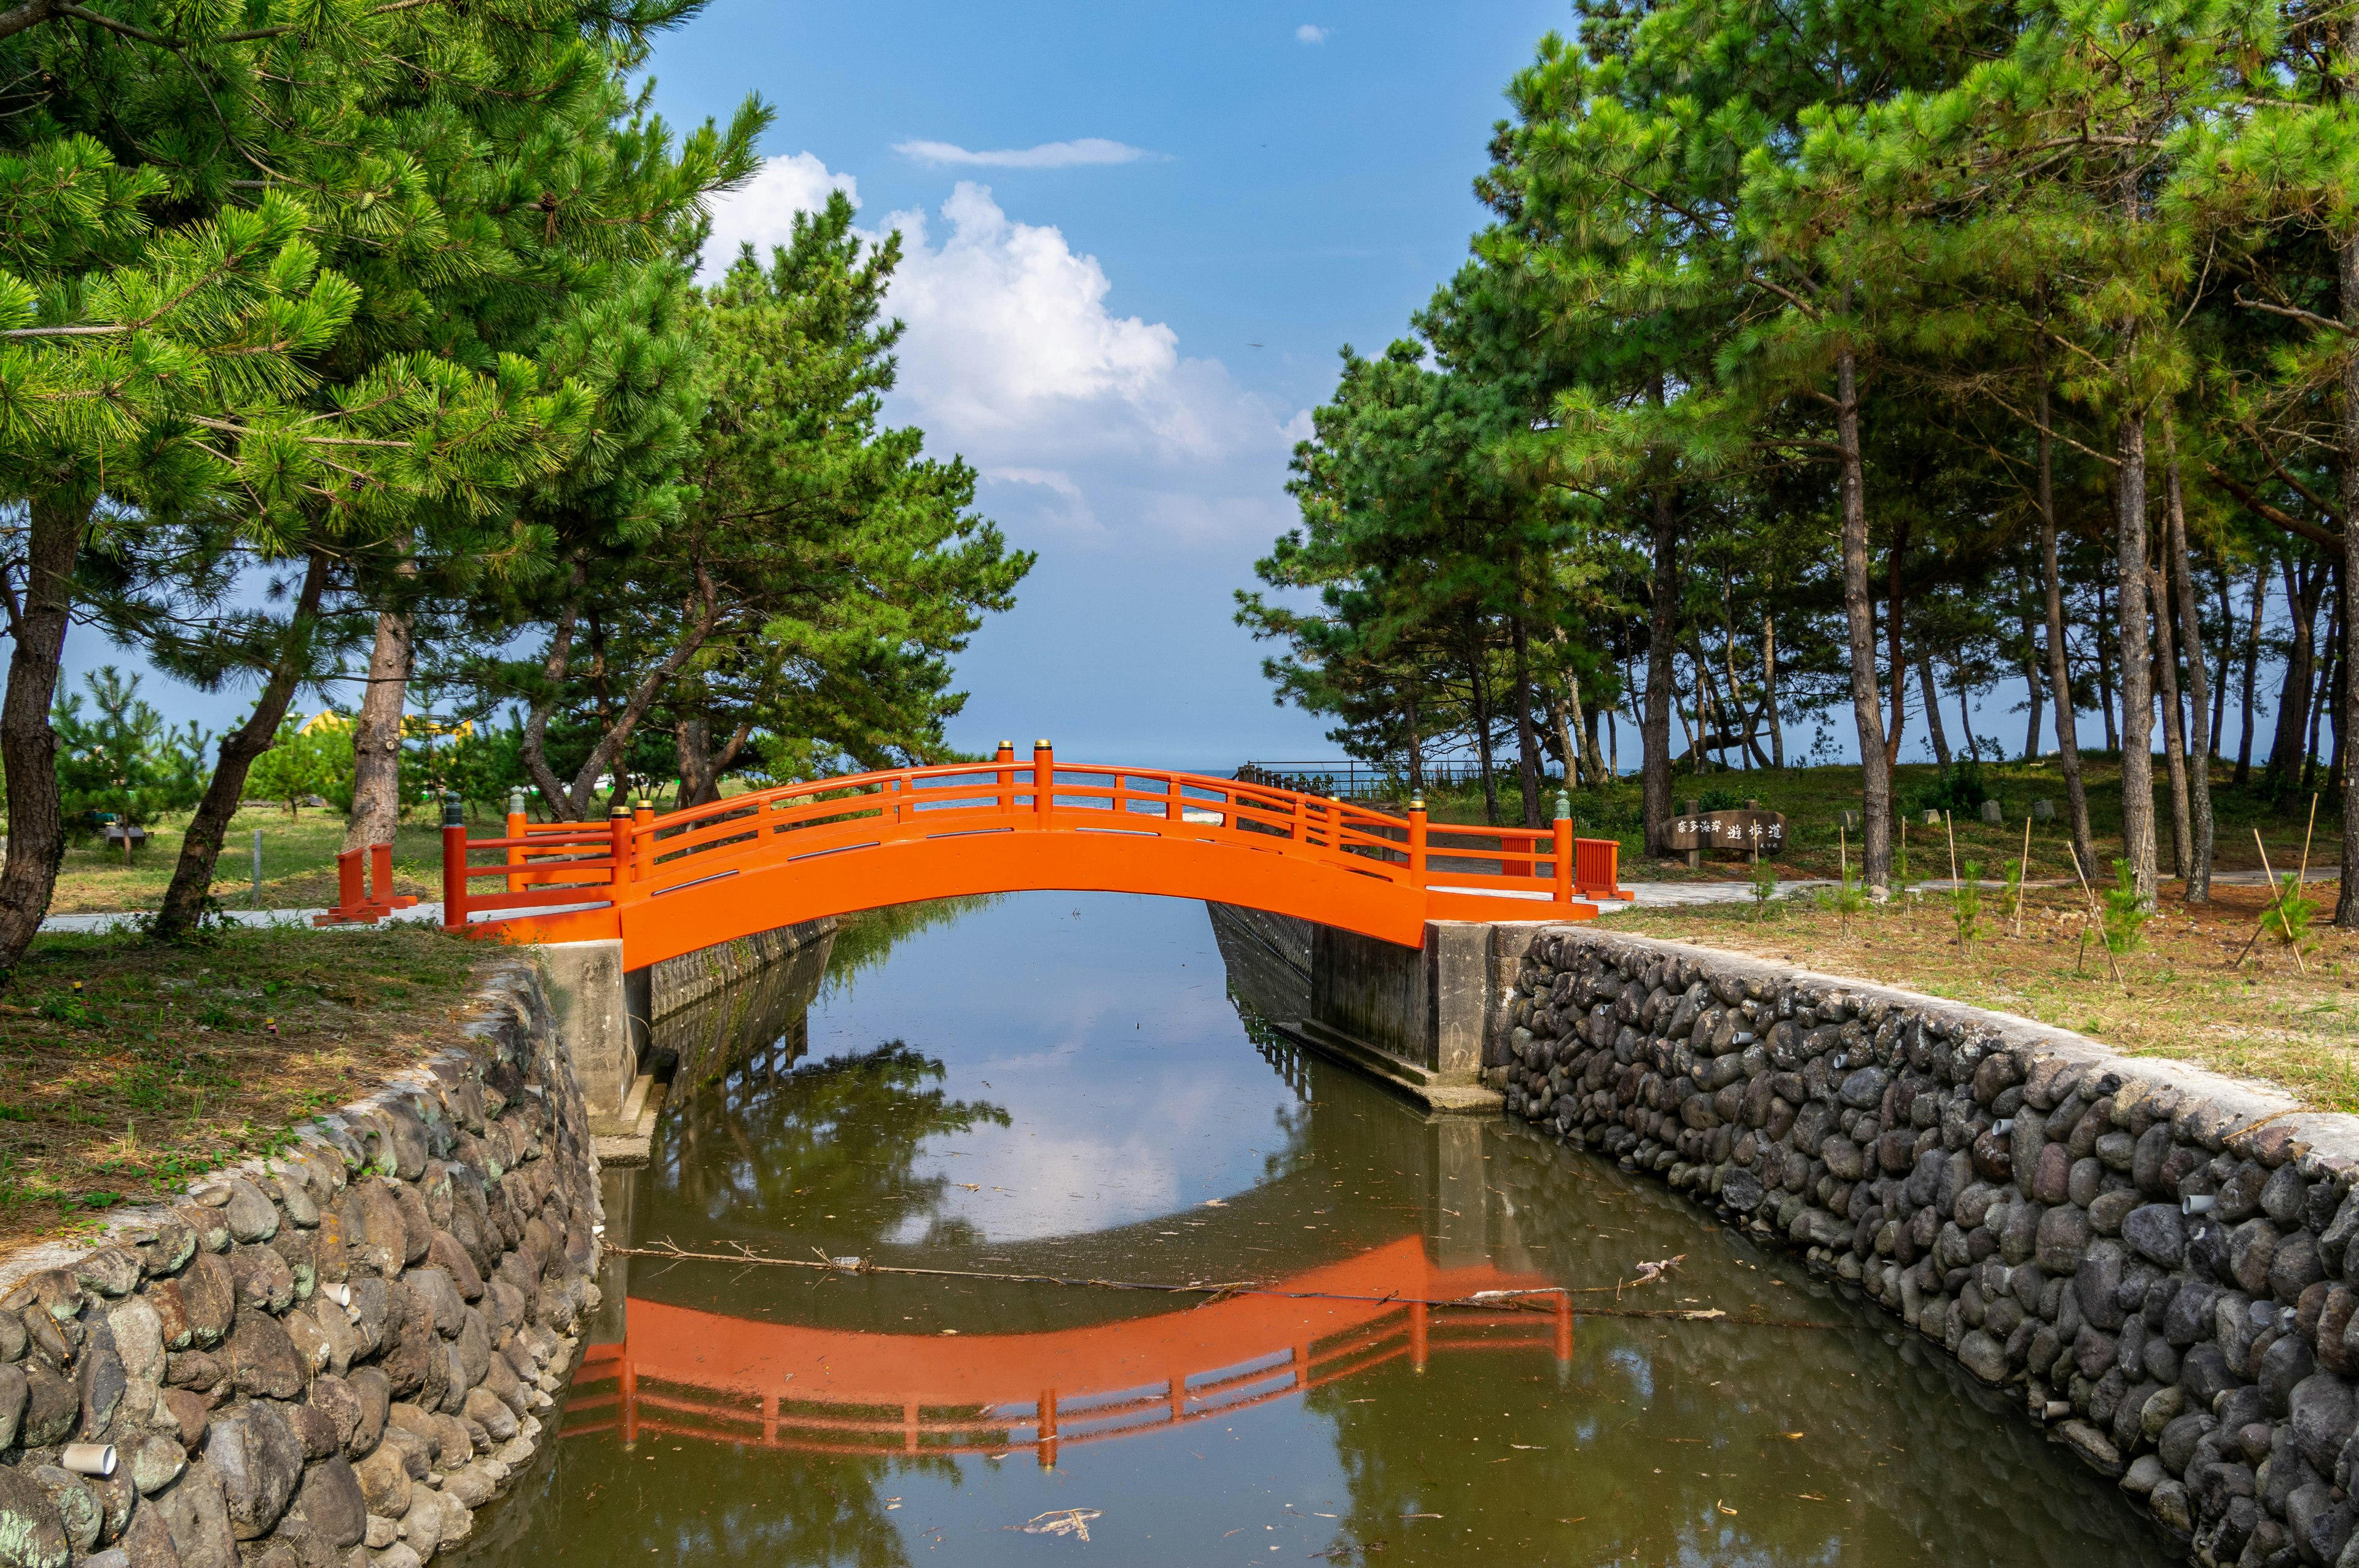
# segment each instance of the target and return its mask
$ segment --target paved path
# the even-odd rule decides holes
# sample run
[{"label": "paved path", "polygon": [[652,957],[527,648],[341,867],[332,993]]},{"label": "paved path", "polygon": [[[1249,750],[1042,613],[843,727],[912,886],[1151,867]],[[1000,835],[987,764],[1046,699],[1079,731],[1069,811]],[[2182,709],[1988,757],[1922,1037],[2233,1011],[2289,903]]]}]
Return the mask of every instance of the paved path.
[{"label": "paved path", "polygon": [[[92,934],[125,928],[144,916],[142,912],[117,912],[112,913],[52,914],[42,921],[41,931]],[[288,926],[310,927],[312,917],[329,913],[324,907],[298,909],[223,910],[220,918],[227,924],[254,927]],[[441,908],[439,902],[410,906],[386,917],[389,921],[440,924]],[[352,929],[356,927],[330,926],[321,929]]]}]

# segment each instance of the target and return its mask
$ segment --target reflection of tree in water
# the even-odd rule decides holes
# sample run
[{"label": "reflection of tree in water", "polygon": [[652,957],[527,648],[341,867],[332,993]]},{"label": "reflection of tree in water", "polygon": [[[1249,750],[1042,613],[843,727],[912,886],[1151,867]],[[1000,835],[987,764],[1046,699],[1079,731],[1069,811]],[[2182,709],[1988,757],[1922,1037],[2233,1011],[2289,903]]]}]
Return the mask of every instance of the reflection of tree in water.
[{"label": "reflection of tree in water", "polygon": [[[1719,1502],[1744,1483],[1716,1475],[1740,1466],[1714,1446],[1664,1446],[1654,1457],[1634,1457],[1633,1448],[1666,1441],[1648,1428],[1695,1431],[1689,1400],[1673,1396],[1667,1410],[1648,1353],[1629,1347],[1585,1359],[1580,1386],[1540,1396],[1561,1409],[1569,1400],[1587,1409],[1569,1423],[1535,1422],[1530,1451],[1501,1450],[1514,1437],[1482,1414],[1531,1402],[1531,1362],[1513,1353],[1493,1366],[1491,1352],[1442,1356],[1421,1376],[1400,1363],[1311,1390],[1307,1406],[1331,1420],[1350,1502],[1335,1535],[1338,1548],[1387,1541],[1397,1559],[1412,1539],[1422,1542],[1419,1557],[1446,1560],[1508,1542],[1486,1540],[1495,1530],[1529,1531],[1532,1547],[1578,1544],[1583,1561],[1749,1565],[1843,1562],[1845,1532],[1777,1511],[1764,1520],[1750,1505],[1742,1518],[1721,1513]],[[1524,1474],[1521,1487],[1506,1488],[1493,1465],[1503,1461]],[[1557,1521],[1585,1515],[1569,1538]],[[1404,1521],[1410,1513],[1439,1513],[1444,1519]]]},{"label": "reflection of tree in water", "polygon": [[837,997],[850,994],[860,976],[880,968],[898,943],[933,927],[950,925],[969,914],[1000,903],[1006,895],[991,894],[928,901],[859,912],[839,917],[824,981],[826,994]]},{"label": "reflection of tree in water", "polygon": [[944,1065],[898,1040],[864,1053],[789,1066],[776,1051],[752,1056],[721,1082],[701,1087],[672,1110],[646,1178],[660,1194],[718,1222],[735,1213],[774,1217],[818,1206],[835,1217],[835,1235],[870,1244],[922,1221],[929,1243],[953,1244],[978,1239],[970,1222],[939,1215],[950,1184],[947,1175],[919,1175],[915,1168],[926,1138],[1010,1122],[1007,1111],[988,1102],[954,1100],[943,1092]]},{"label": "reflection of tree in water", "polygon": [[824,1456],[764,1453],[704,1443],[675,1454],[661,1437],[645,1440],[634,1453],[607,1436],[563,1450],[564,1474],[532,1502],[529,1518],[498,1520],[495,1561],[532,1562],[555,1568],[630,1562],[757,1563],[777,1568],[903,1568],[911,1561],[898,1522],[885,1518],[890,1496],[913,1481],[954,1490],[962,1484],[958,1462],[948,1456]]}]

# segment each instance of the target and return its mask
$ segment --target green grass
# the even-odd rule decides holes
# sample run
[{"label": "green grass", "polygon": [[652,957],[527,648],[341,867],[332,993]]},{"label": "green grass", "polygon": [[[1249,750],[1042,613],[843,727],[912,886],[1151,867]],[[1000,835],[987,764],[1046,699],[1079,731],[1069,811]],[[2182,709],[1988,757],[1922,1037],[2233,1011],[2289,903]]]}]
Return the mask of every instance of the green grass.
[{"label": "green grass", "polygon": [[291,928],[230,929],[198,946],[164,947],[132,934],[42,935],[0,993],[0,1241],[55,1231],[121,1200],[153,1198],[223,1162],[283,1148],[306,1119],[356,1097],[430,1048],[459,1041],[459,1023],[486,948],[420,925],[320,932]]},{"label": "green grass", "polygon": [[[1845,838],[1855,873],[1860,835],[1838,833],[1843,811],[1860,811],[1863,771],[1855,765],[1675,774],[1672,792],[1675,804],[1693,798],[1752,799],[1788,816],[1788,846],[1776,862],[1781,876],[1833,878]],[[1958,858],[1980,860],[1994,879],[2022,853],[2024,819],[2038,798],[2054,802],[2056,820],[2032,824],[2030,878],[2071,878],[2064,784],[2052,761],[1984,764],[1984,784],[2004,812],[2004,826],[1986,828],[1977,817],[1952,817]],[[2299,859],[2310,798],[2306,795],[2274,803],[2256,785],[2239,790],[2225,784],[2225,767],[2214,778],[2215,862],[2219,870],[2260,869],[2253,829],[2259,828],[2276,870],[2289,871]],[[1699,871],[1688,871],[1683,857],[1656,861],[1646,859],[1637,781],[1625,778],[1605,788],[1571,792],[1576,829],[1582,836],[1618,839],[1625,880],[1743,879],[1751,868],[1740,855],[1707,853]],[[2099,857],[2119,854],[2122,800],[2119,761],[2107,753],[2083,753],[2082,765]],[[1946,878],[1949,874],[1949,839],[1940,827],[1927,827],[1913,815],[1906,827],[1912,878]],[[1432,820],[1478,824],[1484,816],[1478,787],[1428,793]],[[2321,788],[2311,865],[2333,863],[2342,825],[2339,803]],[[1895,769],[1895,795],[1903,803],[1940,776],[1932,764],[1903,764]],[[2156,790],[2159,841],[2166,869],[2170,862],[2169,789],[2158,759]],[[1502,818],[1520,820],[1520,796],[1511,773],[1500,774]],[[1543,791],[1543,817],[1553,816],[1554,787]]]}]

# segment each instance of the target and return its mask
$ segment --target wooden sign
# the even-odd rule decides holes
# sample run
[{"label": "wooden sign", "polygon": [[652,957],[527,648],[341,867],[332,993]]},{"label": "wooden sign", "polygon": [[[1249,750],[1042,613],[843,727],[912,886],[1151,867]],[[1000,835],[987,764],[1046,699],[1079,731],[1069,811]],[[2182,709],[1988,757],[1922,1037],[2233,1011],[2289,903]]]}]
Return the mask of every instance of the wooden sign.
[{"label": "wooden sign", "polygon": [[1697,850],[1710,849],[1770,855],[1781,853],[1786,847],[1787,823],[1782,814],[1763,810],[1725,809],[1703,813],[1683,814],[1673,820],[1667,846],[1672,849]]}]

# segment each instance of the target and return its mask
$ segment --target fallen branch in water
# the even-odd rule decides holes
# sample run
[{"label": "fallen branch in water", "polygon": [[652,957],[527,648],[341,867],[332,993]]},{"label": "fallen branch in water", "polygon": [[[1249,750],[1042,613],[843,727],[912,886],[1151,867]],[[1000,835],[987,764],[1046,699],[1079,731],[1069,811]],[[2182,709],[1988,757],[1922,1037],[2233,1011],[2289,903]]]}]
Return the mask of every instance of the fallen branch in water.
[{"label": "fallen branch in water", "polygon": [[[1381,1296],[1330,1292],[1281,1290],[1254,1281],[1158,1282],[881,1264],[858,1257],[779,1258],[754,1252],[741,1242],[723,1243],[735,1250],[724,1252],[694,1251],[665,1239],[642,1247],[607,1246],[606,1250],[620,1256],[658,1260],[796,1268],[836,1275],[880,1274],[944,1278],[1205,1296],[1199,1307],[1244,1295],[1292,1300],[1324,1300],[1477,1310],[1487,1309],[1552,1312],[1555,1302],[1583,1294],[1613,1292],[1618,1300],[1624,1291],[1660,1281],[1684,1260],[1684,1255],[1639,1264],[1636,1277],[1593,1287],[1552,1286],[1479,1292],[1455,1298],[1412,1298],[1392,1292]],[[1843,1329],[1843,1324],[1731,1316],[1718,1308],[1626,1309],[1571,1303],[1573,1315],[1695,1322],[1723,1321],[1744,1326]]]}]

